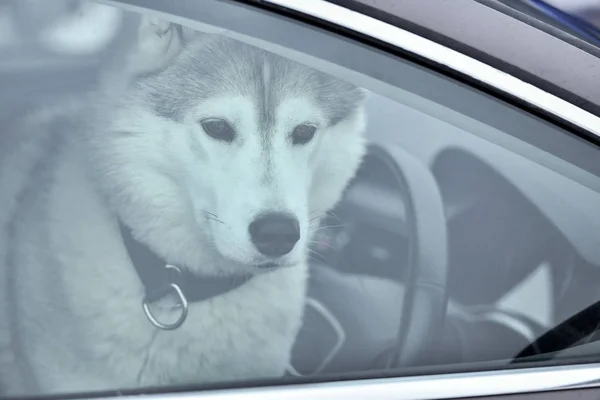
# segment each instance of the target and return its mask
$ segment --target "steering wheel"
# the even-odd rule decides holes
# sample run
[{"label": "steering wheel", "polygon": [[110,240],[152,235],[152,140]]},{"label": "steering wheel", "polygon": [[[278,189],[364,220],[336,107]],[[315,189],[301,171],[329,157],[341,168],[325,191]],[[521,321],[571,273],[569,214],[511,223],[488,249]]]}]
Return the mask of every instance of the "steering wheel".
[{"label": "steering wheel", "polygon": [[[326,361],[330,362],[333,356],[344,360],[337,363],[343,370],[392,369],[431,363],[437,352],[434,347],[440,344],[444,328],[447,303],[447,277],[448,273],[447,230],[442,198],[435,179],[429,169],[418,160],[398,146],[383,146],[374,144],[369,146],[365,159],[349,189],[363,181],[368,182],[380,181],[383,175],[388,177],[386,185],[401,196],[404,207],[404,225],[408,240],[408,261],[405,272],[403,297],[396,291],[378,304],[371,301],[370,297],[386,290],[376,289],[361,297],[362,283],[352,282],[345,274],[327,266],[317,265],[312,267],[308,294],[309,300],[308,305],[323,316],[320,325],[318,318],[309,314],[305,320],[306,330],[300,333],[295,348],[298,359],[310,357],[332,331],[344,340],[330,340],[338,355],[330,353]],[[372,339],[384,330],[391,339],[391,343],[373,343],[376,339]],[[376,316],[385,313],[389,319],[399,316],[399,323],[388,323],[382,319],[377,320]],[[349,190],[339,204],[346,203]],[[349,364],[356,364],[358,359],[361,366],[345,367]],[[324,370],[322,362],[317,372]],[[344,341],[348,344],[343,348]]]}]

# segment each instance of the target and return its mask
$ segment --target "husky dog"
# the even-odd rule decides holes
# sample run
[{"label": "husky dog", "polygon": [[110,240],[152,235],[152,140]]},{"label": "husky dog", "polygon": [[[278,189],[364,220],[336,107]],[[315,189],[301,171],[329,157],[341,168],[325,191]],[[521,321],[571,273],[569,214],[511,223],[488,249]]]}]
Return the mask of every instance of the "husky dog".
[{"label": "husky dog", "polygon": [[[80,392],[282,376],[288,367],[291,348],[302,321],[307,273],[307,247],[321,216],[333,207],[361,162],[365,148],[364,92],[359,88],[276,55],[223,36],[206,33],[194,34],[173,24],[145,19],[140,25],[135,47],[127,53],[126,61],[105,76],[100,89],[82,100],[47,108],[0,128],[0,363],[0,386],[9,395]],[[209,297],[183,304],[194,293],[177,290],[153,303],[146,314],[141,305],[148,292],[147,264],[137,263],[122,234],[127,231],[133,241],[191,281],[207,282],[202,290],[215,291],[211,283],[228,278],[231,286]],[[159,329],[160,324],[185,319],[176,329]],[[163,322],[151,323],[150,316]]]}]

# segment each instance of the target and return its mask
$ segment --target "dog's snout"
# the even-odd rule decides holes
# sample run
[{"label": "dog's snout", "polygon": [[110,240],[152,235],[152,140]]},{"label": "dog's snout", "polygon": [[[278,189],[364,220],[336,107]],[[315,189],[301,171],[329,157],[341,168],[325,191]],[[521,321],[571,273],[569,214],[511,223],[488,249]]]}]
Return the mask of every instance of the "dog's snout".
[{"label": "dog's snout", "polygon": [[280,213],[270,213],[261,215],[252,222],[249,227],[249,232],[253,243],[262,254],[273,257],[282,256],[290,252],[300,238],[300,232],[298,220],[291,215]]}]

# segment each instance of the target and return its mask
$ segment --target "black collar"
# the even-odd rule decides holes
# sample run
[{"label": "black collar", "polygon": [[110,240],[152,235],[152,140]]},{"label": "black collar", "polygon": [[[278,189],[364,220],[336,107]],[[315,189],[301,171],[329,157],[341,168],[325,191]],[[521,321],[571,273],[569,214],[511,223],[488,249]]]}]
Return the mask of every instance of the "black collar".
[{"label": "black collar", "polygon": [[166,267],[167,263],[146,246],[134,239],[130,229],[120,222],[120,228],[126,249],[141,281],[145,287],[145,303],[152,303],[167,295],[172,289],[172,284],[177,284],[188,302],[200,302],[216,297],[238,288],[250,280],[252,276],[240,276],[218,277],[199,276],[191,274],[187,269],[174,269]]}]

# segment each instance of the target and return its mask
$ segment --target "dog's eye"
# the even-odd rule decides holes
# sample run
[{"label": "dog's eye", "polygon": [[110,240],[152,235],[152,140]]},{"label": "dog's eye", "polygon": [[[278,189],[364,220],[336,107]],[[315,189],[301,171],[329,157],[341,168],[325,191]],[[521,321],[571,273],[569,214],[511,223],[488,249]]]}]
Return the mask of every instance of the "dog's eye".
[{"label": "dog's eye", "polygon": [[297,126],[292,133],[292,138],[293,144],[297,144],[299,145],[308,143],[314,136],[316,131],[316,127],[311,125],[303,124]]},{"label": "dog's eye", "polygon": [[235,138],[235,134],[234,130],[228,122],[222,119],[205,119],[200,122],[201,126],[208,135],[214,139],[228,142],[232,142]]}]

